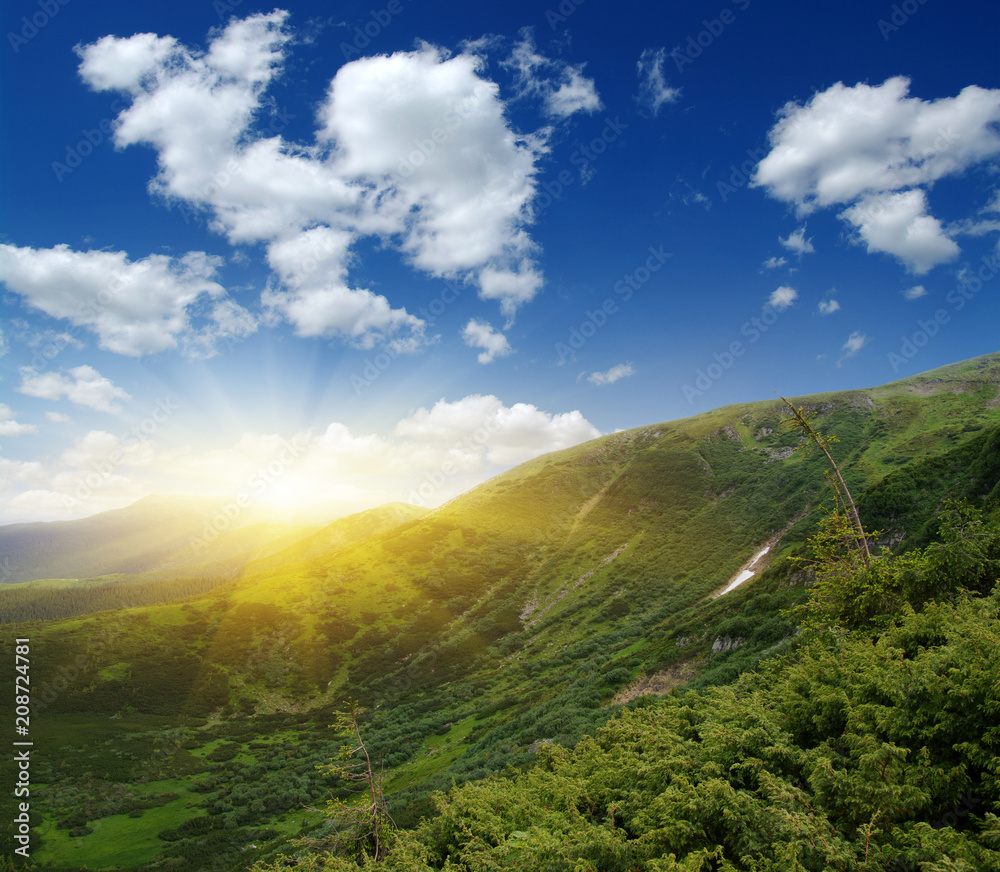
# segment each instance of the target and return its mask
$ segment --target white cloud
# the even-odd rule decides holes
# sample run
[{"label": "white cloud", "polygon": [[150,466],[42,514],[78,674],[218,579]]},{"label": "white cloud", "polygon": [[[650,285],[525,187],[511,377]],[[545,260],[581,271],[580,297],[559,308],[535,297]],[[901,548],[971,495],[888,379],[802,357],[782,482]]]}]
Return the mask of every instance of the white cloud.
[{"label": "white cloud", "polygon": [[59,465],[75,469],[90,470],[104,467],[109,464],[113,467],[146,467],[152,464],[155,457],[153,443],[149,440],[138,441],[133,438],[127,441],[106,431],[90,431],[75,442],[73,446],[63,452],[59,460]]},{"label": "white cloud", "polygon": [[[261,296],[269,314],[287,319],[302,336],[341,336],[362,347],[392,341],[399,350],[411,350],[424,342],[424,322],[375,293],[352,283],[353,247],[361,237],[374,235],[430,275],[467,280],[507,272],[524,277],[517,293],[501,298],[507,314],[538,289],[525,290],[537,272],[529,256],[535,248],[526,232],[535,190],[536,159],[546,150],[544,134],[522,135],[510,129],[497,86],[481,75],[486,61],[469,50],[455,57],[424,43],[415,51],[361,58],[340,66],[318,111],[319,128],[314,144],[297,145],[279,135],[288,119],[268,109],[266,89],[282,71],[287,43],[286,13],[278,11],[229,23],[202,54],[172,41],[141,34],[124,40],[108,37],[81,49],[81,75],[95,89],[116,88],[127,92],[132,102],[118,117],[116,145],[148,144],[158,152],[159,170],[152,187],[167,198],[204,211],[215,229],[234,242],[263,242],[276,278]],[[555,77],[547,79],[546,104],[552,114],[595,109],[596,92],[577,67],[542,59]]]},{"label": "white cloud", "polygon": [[856,331],[851,333],[847,340],[841,348],[842,354],[837,363],[837,367],[845,360],[857,354],[869,341],[869,337],[866,334]]},{"label": "white cloud", "polygon": [[518,271],[487,268],[480,273],[479,279],[481,287],[480,296],[485,299],[498,299],[501,303],[501,313],[507,317],[510,324],[518,306],[531,300],[542,286],[544,277],[527,260],[523,260]]},{"label": "white cloud", "polygon": [[634,366],[630,363],[622,363],[614,366],[603,372],[593,372],[586,378],[591,384],[598,385],[612,384],[621,379],[633,375],[635,372]]},{"label": "white cloud", "polygon": [[464,343],[470,347],[485,349],[477,357],[479,364],[488,364],[498,357],[503,357],[512,353],[512,349],[507,339],[503,334],[496,331],[487,323],[472,318],[466,325],[462,332]]},{"label": "white cloud", "polygon": [[582,76],[582,65],[576,67],[568,66],[564,69],[561,83],[546,99],[546,109],[549,114],[559,118],[565,118],[577,112],[593,113],[601,109],[602,105],[593,80]]},{"label": "white cloud", "polygon": [[121,409],[114,401],[129,399],[130,395],[90,366],[85,365],[68,369],[69,376],[54,372],[37,373],[29,367],[21,367],[22,384],[16,390],[27,395],[50,400],[57,400],[64,396],[73,403],[106,412],[117,412]]},{"label": "white cloud", "polygon": [[968,86],[956,97],[925,101],[907,96],[910,82],[906,77],[893,77],[877,87],[860,83],[850,88],[839,83],[815,95],[805,106],[790,102],[779,112],[779,121],[770,132],[771,151],[758,165],[752,184],[765,187],[776,198],[797,204],[803,211],[851,202],[865,194],[911,188],[960,172],[1000,152],[1000,137],[994,125],[1000,120],[1000,91]]},{"label": "white cloud", "polygon": [[32,489],[45,485],[49,480],[49,476],[42,464],[35,461],[18,461],[0,457],[0,491],[8,492],[12,489],[21,486]]},{"label": "white cloud", "polygon": [[36,425],[22,424],[13,419],[15,414],[6,403],[0,402],[0,436],[11,436],[37,433],[38,429]]},{"label": "white cloud", "polygon": [[906,300],[915,300],[927,295],[927,289],[922,285],[916,285],[901,292]]},{"label": "white cloud", "polygon": [[8,353],[9,348],[4,335],[2,328],[0,328],[0,358]]},{"label": "white cloud", "polygon": [[53,423],[67,423],[71,421],[68,415],[59,412],[49,411],[44,414],[48,420]]},{"label": "white cloud", "polygon": [[667,51],[662,47],[658,49],[644,49],[637,63],[637,73],[639,80],[639,92],[637,100],[641,108],[656,117],[661,107],[666,104],[676,102],[680,96],[680,89],[671,87],[666,84],[663,69]]},{"label": "white cloud", "polygon": [[[319,432],[307,431],[291,434],[247,432],[232,444],[208,448],[177,444],[162,450],[151,440],[138,441],[103,431],[89,431],[47,466],[0,459],[1,516],[7,520],[78,515],[113,508],[160,490],[156,484],[170,479],[178,493],[240,496],[249,500],[346,501],[360,508],[397,500],[409,500],[437,506],[509,466],[547,452],[566,448],[602,435],[577,410],[556,415],[522,403],[507,406],[495,396],[473,395],[451,402],[442,399],[429,408],[420,408],[401,419],[387,435],[352,432],[344,423],[332,422]],[[111,470],[95,485],[94,468]]]},{"label": "white cloud", "polygon": [[926,101],[908,96],[910,81],[904,77],[893,77],[877,87],[859,83],[851,88],[839,83],[815,95],[804,106],[790,101],[780,112],[778,121],[769,133],[771,151],[759,164],[750,184],[765,188],[771,196],[796,205],[801,215],[829,206],[852,204],[839,215],[852,224],[869,249],[897,256],[911,272],[921,274],[958,256],[959,248],[928,211],[924,189],[938,180],[959,173],[1000,154],[1000,91],[969,85],[955,97]]},{"label": "white cloud", "polygon": [[775,269],[785,265],[787,262],[786,258],[772,256],[762,264],[765,269]]},{"label": "white cloud", "polygon": [[958,245],[946,235],[939,221],[926,213],[926,195],[919,188],[909,191],[865,197],[840,215],[857,229],[858,241],[865,244],[869,252],[883,252],[895,256],[914,274],[924,274],[938,264],[956,259],[960,252]]},{"label": "white cloud", "polygon": [[600,432],[577,411],[555,415],[539,410],[535,405],[519,403],[507,408],[497,397],[473,395],[453,403],[438,401],[431,410],[423,408],[399,422],[394,431],[395,436],[462,447],[485,455],[485,460],[495,464],[508,465],[521,462],[543,453],[562,449],[599,436]]},{"label": "white cloud", "polygon": [[805,239],[805,224],[785,238],[779,237],[779,241],[783,246],[792,251],[797,253],[800,257],[805,254],[814,253],[815,249],[811,239]]},{"label": "white cloud", "polygon": [[827,315],[840,310],[841,307],[837,299],[821,300],[818,307],[820,314]]},{"label": "white cloud", "polygon": [[781,286],[770,294],[767,304],[778,311],[782,311],[790,307],[798,297],[797,290],[787,286]]},{"label": "white cloud", "polygon": [[519,263],[533,247],[523,228],[530,218],[527,208],[534,194],[535,161],[542,143],[516,135],[507,124],[496,86],[478,76],[483,60],[468,54],[445,59],[440,51],[427,46],[420,51],[358,60],[339,69],[321,113],[325,125],[321,135],[337,146],[338,168],[346,176],[373,187],[362,202],[358,230],[401,238],[400,246],[416,267],[434,275],[452,277],[478,269],[508,269]]},{"label": "white cloud", "polygon": [[601,109],[602,105],[593,80],[583,76],[583,65],[571,65],[563,61],[548,58],[540,54],[535,47],[531,30],[527,28],[521,31],[521,41],[516,45],[503,65],[515,71],[515,83],[521,95],[535,95],[542,100],[544,111],[550,116],[562,119],[578,112],[592,113]]},{"label": "white cloud", "polygon": [[191,309],[202,296],[217,300],[225,297],[225,289],[213,280],[221,260],[201,252],[191,252],[180,258],[154,255],[132,262],[124,252],[96,251],[76,251],[63,244],[46,250],[0,244],[0,279],[8,288],[24,297],[27,303],[49,315],[92,330],[97,335],[101,348],[129,356],[139,356],[175,348],[179,341],[191,328]]}]

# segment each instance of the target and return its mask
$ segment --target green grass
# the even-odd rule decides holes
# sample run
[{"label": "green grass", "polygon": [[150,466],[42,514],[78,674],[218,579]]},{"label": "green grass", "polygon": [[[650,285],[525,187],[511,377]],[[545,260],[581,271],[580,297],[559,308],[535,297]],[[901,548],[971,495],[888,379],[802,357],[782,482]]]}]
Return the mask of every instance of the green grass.
[{"label": "green grass", "polygon": [[468,750],[466,740],[476,724],[476,717],[470,716],[453,724],[447,733],[427,737],[411,760],[394,770],[384,784],[385,793],[401,791],[412,787],[439,773],[446,771],[448,767]]},{"label": "green grass", "polygon": [[99,870],[127,867],[151,861],[164,849],[165,843],[156,836],[162,830],[176,827],[202,812],[193,806],[202,798],[190,792],[188,782],[177,779],[169,779],[142,786],[143,792],[161,792],[172,791],[179,794],[178,798],[163,806],[144,810],[138,819],[124,813],[88,822],[93,832],[86,836],[76,838],[70,837],[68,829],[57,829],[53,820],[48,821],[38,828],[38,834],[43,841],[42,847],[33,854],[38,863],[86,867]]}]

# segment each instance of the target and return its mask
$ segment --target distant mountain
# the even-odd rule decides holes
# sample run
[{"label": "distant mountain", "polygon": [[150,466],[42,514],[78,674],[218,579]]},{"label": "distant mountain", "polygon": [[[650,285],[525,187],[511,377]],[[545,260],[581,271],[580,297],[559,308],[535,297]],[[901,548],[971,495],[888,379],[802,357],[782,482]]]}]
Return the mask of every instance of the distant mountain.
[{"label": "distant mountain", "polygon": [[172,571],[197,564],[218,564],[215,568],[218,573],[230,573],[249,560],[269,554],[271,542],[279,549],[319,529],[314,525],[300,526],[259,522],[260,514],[247,513],[232,520],[221,511],[219,499],[148,496],[126,507],[71,521],[23,523],[0,526],[0,552],[3,556],[1,572],[3,582],[12,583],[48,578],[86,578],[116,574],[137,574],[163,570]]},{"label": "distant mountain", "polygon": [[[77,578],[51,578],[9,583],[0,587],[0,624],[29,620],[51,620],[102,611],[160,604],[205,593],[244,575],[294,564],[321,554],[329,554],[425,515],[426,509],[395,502],[341,518],[324,527],[289,527],[277,524],[254,524],[217,534],[211,526],[178,551],[168,552],[155,569],[131,573],[115,573]],[[155,508],[165,502],[159,497],[128,513],[134,523],[146,513],[153,519],[148,530],[156,529],[162,516]],[[137,555],[132,564],[141,566],[162,556],[155,551]],[[84,550],[76,566],[92,567],[93,553]]]}]

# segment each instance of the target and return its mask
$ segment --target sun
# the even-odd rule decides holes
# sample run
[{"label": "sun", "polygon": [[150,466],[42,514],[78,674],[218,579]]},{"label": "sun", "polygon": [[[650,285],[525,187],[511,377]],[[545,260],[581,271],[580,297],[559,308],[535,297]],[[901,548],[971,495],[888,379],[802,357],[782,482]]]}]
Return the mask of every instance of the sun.
[{"label": "sun", "polygon": [[268,504],[278,507],[299,507],[327,502],[330,498],[329,491],[321,481],[309,480],[306,476],[287,474],[268,485],[257,501],[264,504]]}]

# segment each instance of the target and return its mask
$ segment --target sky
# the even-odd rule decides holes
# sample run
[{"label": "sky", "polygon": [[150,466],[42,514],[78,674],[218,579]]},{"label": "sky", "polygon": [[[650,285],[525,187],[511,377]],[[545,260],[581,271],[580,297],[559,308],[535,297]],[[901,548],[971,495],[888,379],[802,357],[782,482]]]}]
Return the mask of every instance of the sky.
[{"label": "sky", "polygon": [[623,429],[688,417],[731,403],[873,386],[999,349],[1000,333],[1000,8],[994,2],[848,2],[806,5],[755,0],[624,4],[587,0],[477,4],[417,0],[268,4],[239,0],[158,3],[7,0],[0,17],[0,523],[79,518],[161,493],[217,497],[234,517],[251,504],[308,504],[331,514],[397,500],[433,507],[523,460]]}]

